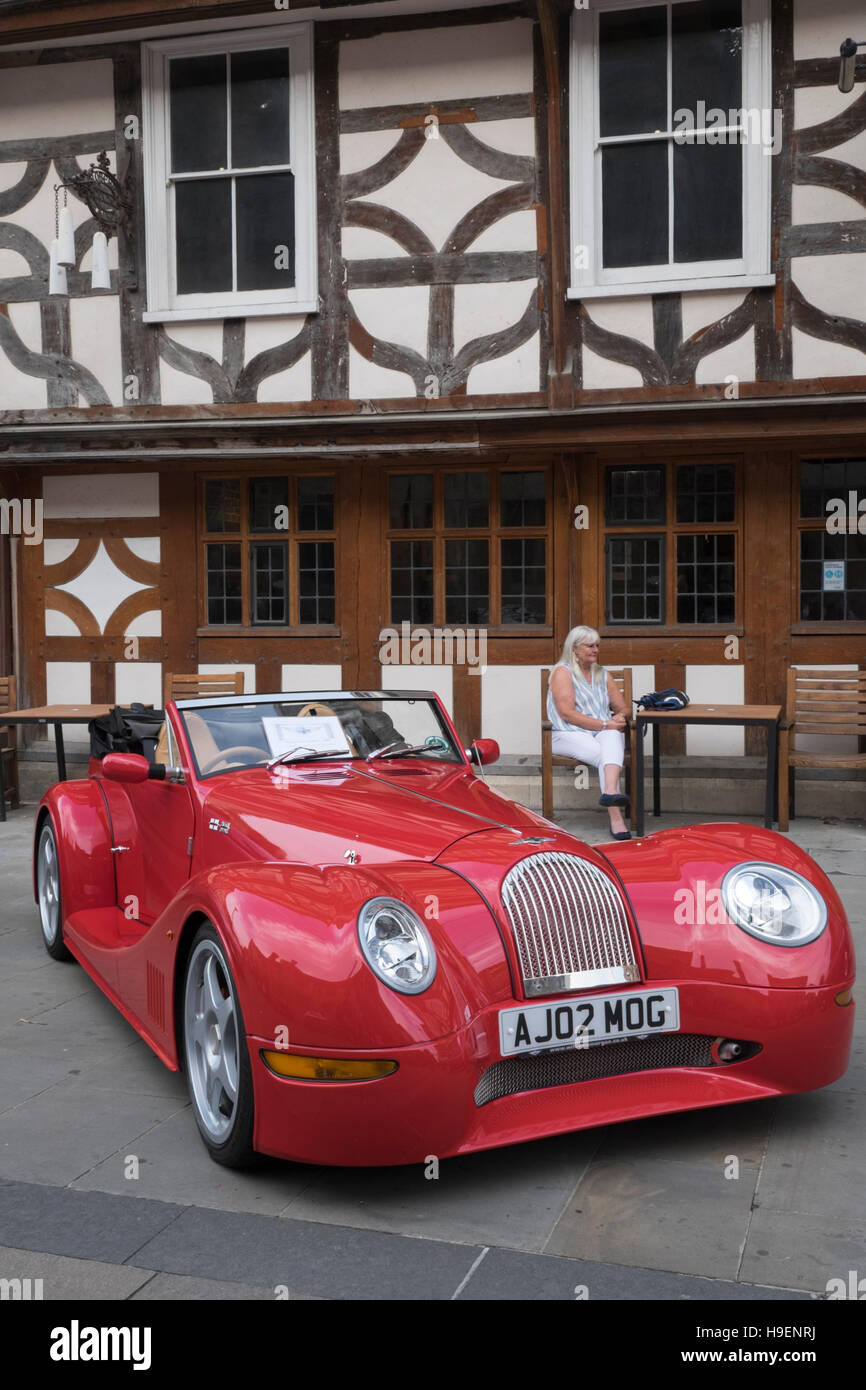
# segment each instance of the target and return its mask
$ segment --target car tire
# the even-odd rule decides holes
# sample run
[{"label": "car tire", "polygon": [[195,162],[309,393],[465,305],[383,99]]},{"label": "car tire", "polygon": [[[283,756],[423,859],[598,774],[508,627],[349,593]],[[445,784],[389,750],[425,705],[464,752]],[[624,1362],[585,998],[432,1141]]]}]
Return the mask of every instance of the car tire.
[{"label": "car tire", "polygon": [[37,844],[35,860],[36,893],[44,945],[50,956],[56,961],[68,961],[74,959],[63,941],[62,924],[61,874],[55,834],[50,817],[45,817]]},{"label": "car tire", "polygon": [[206,921],[195,934],[185,972],[182,1005],[183,1061],[192,1108],[203,1141],[212,1159],[223,1166],[237,1168],[249,1166],[257,1160],[252,1146],[254,1106],[252,1076],[244,1024],[238,996],[225,949],[212,923]]}]

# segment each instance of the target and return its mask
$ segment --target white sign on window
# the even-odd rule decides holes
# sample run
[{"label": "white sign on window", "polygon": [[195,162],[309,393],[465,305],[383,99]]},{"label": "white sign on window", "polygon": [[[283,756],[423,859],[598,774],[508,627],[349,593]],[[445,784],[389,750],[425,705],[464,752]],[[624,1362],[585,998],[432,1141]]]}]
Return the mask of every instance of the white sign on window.
[{"label": "white sign on window", "polygon": [[299,757],[311,752],[332,753],[337,756],[351,752],[338,717],[311,716],[306,718],[302,717],[263,718],[262,722],[272,755],[276,757],[296,750]]},{"label": "white sign on window", "polygon": [[823,592],[840,591],[845,591],[845,561],[823,561]]}]

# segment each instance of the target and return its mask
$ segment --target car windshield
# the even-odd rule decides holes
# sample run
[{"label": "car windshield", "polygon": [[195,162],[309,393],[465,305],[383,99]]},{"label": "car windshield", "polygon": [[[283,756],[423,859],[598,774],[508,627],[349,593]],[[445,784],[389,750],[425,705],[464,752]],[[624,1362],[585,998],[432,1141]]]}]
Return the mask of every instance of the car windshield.
[{"label": "car windshield", "polygon": [[308,694],[261,701],[235,701],[179,709],[196,763],[198,777],[207,777],[241,768],[265,765],[279,760],[283,764],[313,760],[374,760],[380,765],[405,757],[413,761],[462,762],[462,757],[433,700],[427,697],[358,694],[317,698]]}]

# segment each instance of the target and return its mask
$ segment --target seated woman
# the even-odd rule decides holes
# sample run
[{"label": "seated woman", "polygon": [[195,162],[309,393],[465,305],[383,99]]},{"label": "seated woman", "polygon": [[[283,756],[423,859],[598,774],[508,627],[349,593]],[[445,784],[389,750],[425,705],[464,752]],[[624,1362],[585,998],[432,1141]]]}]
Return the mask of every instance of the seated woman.
[{"label": "seated woman", "polygon": [[552,724],[552,753],[598,767],[601,793],[599,804],[608,809],[612,838],[620,840],[631,838],[620,808],[628,804],[628,797],[619,791],[619,785],[624,757],[624,733],[628,714],[623,697],[612,676],[598,664],[599,633],[585,626],[577,626],[567,635],[560,660],[551,672],[546,712]]}]

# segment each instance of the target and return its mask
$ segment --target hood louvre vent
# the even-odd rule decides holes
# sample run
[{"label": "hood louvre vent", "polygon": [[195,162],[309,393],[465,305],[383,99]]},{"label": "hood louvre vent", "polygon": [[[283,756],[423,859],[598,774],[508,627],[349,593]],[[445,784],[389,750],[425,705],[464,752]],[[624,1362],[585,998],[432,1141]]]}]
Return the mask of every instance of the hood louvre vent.
[{"label": "hood louvre vent", "polygon": [[527,998],[634,981],[640,979],[622,901],[612,882],[597,867],[575,855],[558,852],[545,852],[525,857],[505,876],[501,896],[514,933]]}]

